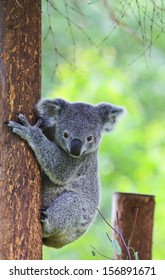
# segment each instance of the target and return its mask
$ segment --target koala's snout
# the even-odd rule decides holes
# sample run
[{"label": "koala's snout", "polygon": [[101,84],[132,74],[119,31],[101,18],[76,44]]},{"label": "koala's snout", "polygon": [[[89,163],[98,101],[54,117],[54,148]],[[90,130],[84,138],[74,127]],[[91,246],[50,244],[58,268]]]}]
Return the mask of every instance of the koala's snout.
[{"label": "koala's snout", "polygon": [[73,139],[71,142],[71,145],[70,154],[74,156],[80,156],[81,152],[82,144],[81,140],[77,139]]}]

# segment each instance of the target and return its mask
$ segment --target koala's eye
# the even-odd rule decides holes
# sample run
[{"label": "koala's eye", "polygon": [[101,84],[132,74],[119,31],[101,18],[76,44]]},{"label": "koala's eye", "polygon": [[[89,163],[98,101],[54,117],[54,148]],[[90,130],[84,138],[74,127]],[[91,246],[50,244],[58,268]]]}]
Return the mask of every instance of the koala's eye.
[{"label": "koala's eye", "polygon": [[63,136],[66,140],[69,136],[67,132],[64,132]]},{"label": "koala's eye", "polygon": [[94,136],[90,135],[87,137],[87,140],[90,144],[93,140],[93,137]]}]

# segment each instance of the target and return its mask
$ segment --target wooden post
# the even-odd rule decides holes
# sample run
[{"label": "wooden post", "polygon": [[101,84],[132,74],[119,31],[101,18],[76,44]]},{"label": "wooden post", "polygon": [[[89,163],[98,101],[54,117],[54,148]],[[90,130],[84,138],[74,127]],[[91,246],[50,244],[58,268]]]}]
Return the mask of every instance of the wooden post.
[{"label": "wooden post", "polygon": [[1,0],[0,3],[0,259],[41,259],[41,250],[42,246],[41,233],[40,215],[39,211],[40,207],[40,174],[39,167],[36,161],[33,153],[25,142],[15,135],[5,126],[3,122],[11,119],[16,120],[15,112],[20,112],[26,115],[29,121],[33,124],[35,123],[34,107],[40,96],[41,85],[40,62],[40,52],[41,46],[40,42],[41,34],[41,0],[32,1],[28,0],[7,0],[5,1]]},{"label": "wooden post", "polygon": [[[120,231],[123,237],[126,244],[129,248],[131,259],[135,259],[134,251],[138,253],[139,259],[146,260],[152,260],[152,239],[153,221],[155,201],[154,200],[154,196],[150,195],[146,195],[125,193],[120,193],[116,192],[113,196],[112,211],[112,227]],[[114,236],[113,239],[117,239],[120,245],[122,252],[121,256],[116,256],[117,259],[128,259],[128,253],[119,235],[115,232],[113,232]]]}]

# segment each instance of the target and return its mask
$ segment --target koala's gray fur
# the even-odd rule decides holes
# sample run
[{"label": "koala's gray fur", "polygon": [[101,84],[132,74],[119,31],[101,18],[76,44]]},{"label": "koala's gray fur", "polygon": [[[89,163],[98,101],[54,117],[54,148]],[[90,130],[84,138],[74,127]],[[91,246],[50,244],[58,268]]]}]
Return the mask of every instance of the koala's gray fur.
[{"label": "koala's gray fur", "polygon": [[39,119],[36,125],[31,126],[25,117],[21,114],[17,115],[23,124],[21,124],[9,120],[8,125],[16,135],[17,134],[22,138],[26,140],[33,150],[41,167],[42,173],[42,211],[41,218],[43,229],[43,243],[48,246],[59,248],[77,239],[88,229],[96,214],[99,202],[98,154],[98,150],[101,138],[104,131],[111,131],[118,117],[123,113],[124,109],[107,103],[102,103],[95,106],[89,104],[77,102],[78,103],[71,103],[59,98],[54,99],[43,99],[37,104],[37,108]]}]

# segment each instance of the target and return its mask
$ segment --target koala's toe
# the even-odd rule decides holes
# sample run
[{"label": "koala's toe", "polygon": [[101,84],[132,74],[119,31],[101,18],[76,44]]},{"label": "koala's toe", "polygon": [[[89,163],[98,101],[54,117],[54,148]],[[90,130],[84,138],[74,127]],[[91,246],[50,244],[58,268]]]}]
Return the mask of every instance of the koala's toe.
[{"label": "koala's toe", "polygon": [[42,118],[39,118],[36,124],[35,125],[36,127],[40,127],[41,126],[43,121]]},{"label": "koala's toe", "polygon": [[29,126],[29,123],[25,116],[22,114],[17,113],[18,118],[25,127]]}]

